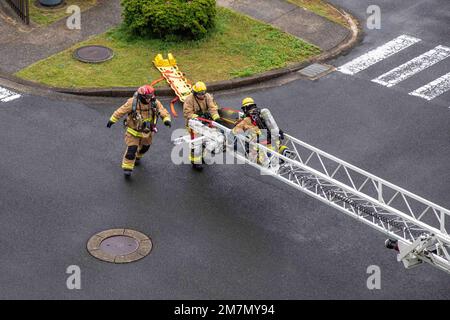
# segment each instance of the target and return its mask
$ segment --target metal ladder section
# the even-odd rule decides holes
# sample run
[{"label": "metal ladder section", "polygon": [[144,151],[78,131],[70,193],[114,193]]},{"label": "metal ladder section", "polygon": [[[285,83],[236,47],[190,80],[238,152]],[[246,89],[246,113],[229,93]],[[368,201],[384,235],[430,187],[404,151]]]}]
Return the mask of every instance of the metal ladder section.
[{"label": "metal ladder section", "polygon": [[[227,153],[232,154],[235,158],[260,170],[262,174],[269,175],[311,196],[377,230],[392,239],[398,252],[397,260],[402,262],[406,268],[411,268],[426,262],[450,274],[450,237],[447,230],[450,223],[450,211],[346,162],[339,159],[285,133],[282,144],[288,148],[281,154],[242,135],[233,135],[231,130],[215,122],[205,124],[195,119],[189,121],[189,126],[196,134],[197,138],[191,141],[190,136],[185,136],[174,140],[175,144],[185,143],[194,144],[202,143],[209,150],[216,149],[214,153],[218,154],[224,148]],[[265,160],[254,156],[255,151],[264,155]]]}]

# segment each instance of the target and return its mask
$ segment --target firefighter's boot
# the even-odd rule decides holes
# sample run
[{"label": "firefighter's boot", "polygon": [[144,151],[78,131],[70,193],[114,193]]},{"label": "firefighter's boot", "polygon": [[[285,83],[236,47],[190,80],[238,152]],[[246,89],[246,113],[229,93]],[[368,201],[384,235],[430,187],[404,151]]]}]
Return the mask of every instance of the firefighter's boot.
[{"label": "firefighter's boot", "polygon": [[126,178],[130,178],[132,174],[132,170],[124,169],[124,177]]},{"label": "firefighter's boot", "polygon": [[192,168],[197,171],[202,171],[203,169],[203,165],[201,164],[192,163]]},{"label": "firefighter's boot", "polygon": [[135,166],[136,154],[138,149],[138,145],[128,145],[123,158],[122,164],[122,168],[124,171],[125,176],[129,177],[131,174]]}]

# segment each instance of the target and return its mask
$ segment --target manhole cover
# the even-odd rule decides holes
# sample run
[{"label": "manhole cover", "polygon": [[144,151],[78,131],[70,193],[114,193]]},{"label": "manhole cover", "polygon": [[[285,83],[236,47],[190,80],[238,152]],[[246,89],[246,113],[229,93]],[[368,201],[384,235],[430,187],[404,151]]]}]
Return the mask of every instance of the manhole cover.
[{"label": "manhole cover", "polygon": [[65,0],[61,1],[57,0],[48,0],[44,1],[36,0],[34,2],[34,4],[37,8],[47,10],[51,10],[60,9],[66,6],[66,2]]},{"label": "manhole cover", "polygon": [[125,236],[112,236],[114,237],[107,238],[102,241],[100,245],[100,249],[104,252],[113,255],[124,255],[132,253],[139,248],[139,242],[135,239],[131,237]]},{"label": "manhole cover", "polygon": [[91,255],[103,261],[114,263],[127,263],[139,260],[148,255],[152,248],[152,243],[150,238],[139,232],[127,229],[111,229],[98,233],[90,238],[87,245],[87,248]]},{"label": "manhole cover", "polygon": [[85,46],[77,49],[74,53],[74,57],[78,60],[83,62],[92,63],[99,63],[107,61],[113,58],[114,52],[109,48],[102,46]]}]

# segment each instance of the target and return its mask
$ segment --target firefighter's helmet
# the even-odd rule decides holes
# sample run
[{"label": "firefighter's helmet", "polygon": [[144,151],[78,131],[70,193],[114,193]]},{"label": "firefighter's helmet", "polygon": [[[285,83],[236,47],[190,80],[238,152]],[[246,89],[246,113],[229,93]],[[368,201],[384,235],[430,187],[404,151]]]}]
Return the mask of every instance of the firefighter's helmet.
[{"label": "firefighter's helmet", "polygon": [[199,95],[205,94],[207,90],[206,84],[204,82],[198,81],[200,82],[195,83],[192,89],[194,93],[194,94]]},{"label": "firefighter's helmet", "polygon": [[145,86],[141,86],[137,91],[139,100],[142,102],[140,103],[148,104],[152,101],[156,101],[155,90],[152,86],[148,85],[143,85]]},{"label": "firefighter's helmet", "polygon": [[246,112],[246,115],[249,111],[257,107],[253,98],[249,97],[243,99],[242,103],[242,107],[241,107],[245,114]]},{"label": "firefighter's helmet", "polygon": [[155,93],[155,89],[152,86],[148,85],[143,85],[145,86],[141,86],[138,90],[138,92],[140,95],[153,97]]}]

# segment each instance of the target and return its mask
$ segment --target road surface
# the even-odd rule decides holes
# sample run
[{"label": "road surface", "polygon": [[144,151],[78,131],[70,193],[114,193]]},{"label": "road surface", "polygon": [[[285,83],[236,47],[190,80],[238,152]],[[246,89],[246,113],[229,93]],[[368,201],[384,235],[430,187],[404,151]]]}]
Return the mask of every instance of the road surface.
[{"label": "road surface", "polygon": [[[0,298],[64,299],[93,298],[116,299],[450,299],[450,276],[428,265],[407,271],[396,260],[394,252],[383,248],[384,236],[310,197],[243,165],[217,165],[206,168],[202,173],[193,172],[188,165],[175,166],[171,161],[170,130],[161,126],[150,152],[129,183],[123,179],[120,166],[123,149],[123,130],[119,124],[107,130],[106,123],[111,113],[125,99],[89,100],[23,94],[0,102],[0,147],[2,158],[0,165],[0,245]],[[262,106],[268,106],[285,132],[445,207],[450,208],[450,138],[449,123],[450,91],[430,100],[408,94],[450,72],[450,57],[411,75],[411,66],[405,68],[408,78],[390,87],[371,81],[438,46],[450,47],[448,34],[450,5],[446,0],[401,1],[332,0],[364,20],[368,5],[378,4],[382,11],[382,30],[365,30],[365,40],[348,55],[330,62],[338,68],[402,35],[413,37],[420,41],[354,74],[336,71],[316,81],[292,77],[254,88],[216,94],[216,98],[222,106],[238,106],[243,97],[250,95]],[[100,262],[86,253],[86,241],[97,232],[114,227],[124,227],[141,231],[152,238],[155,247],[150,255],[136,263],[117,265]],[[82,274],[82,290],[67,290],[65,269],[71,265],[80,266]],[[381,269],[381,290],[367,289],[367,268],[373,264]],[[177,118],[173,127],[183,128],[183,121]]]}]

